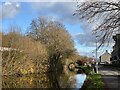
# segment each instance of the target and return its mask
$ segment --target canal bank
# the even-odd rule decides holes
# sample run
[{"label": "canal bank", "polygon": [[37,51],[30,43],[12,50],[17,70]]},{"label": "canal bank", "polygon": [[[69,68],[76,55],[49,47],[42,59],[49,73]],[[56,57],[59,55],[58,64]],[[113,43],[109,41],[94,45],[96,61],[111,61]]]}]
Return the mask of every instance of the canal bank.
[{"label": "canal bank", "polygon": [[92,73],[93,74],[88,74],[84,83],[81,89],[79,90],[89,90],[94,89],[97,90],[95,89],[104,90],[105,86],[104,82],[103,81],[102,76],[100,74]]}]

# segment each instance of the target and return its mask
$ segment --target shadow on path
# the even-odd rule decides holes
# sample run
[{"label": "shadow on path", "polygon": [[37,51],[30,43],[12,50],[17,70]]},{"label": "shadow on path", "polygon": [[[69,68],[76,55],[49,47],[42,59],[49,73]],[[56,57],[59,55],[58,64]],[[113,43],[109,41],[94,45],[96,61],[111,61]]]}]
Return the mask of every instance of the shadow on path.
[{"label": "shadow on path", "polygon": [[109,67],[105,66],[100,66],[99,68],[99,72],[102,76],[103,80],[104,81],[106,86],[105,87],[106,89],[104,90],[111,90],[115,89],[116,90],[120,90],[120,74],[118,68]]}]

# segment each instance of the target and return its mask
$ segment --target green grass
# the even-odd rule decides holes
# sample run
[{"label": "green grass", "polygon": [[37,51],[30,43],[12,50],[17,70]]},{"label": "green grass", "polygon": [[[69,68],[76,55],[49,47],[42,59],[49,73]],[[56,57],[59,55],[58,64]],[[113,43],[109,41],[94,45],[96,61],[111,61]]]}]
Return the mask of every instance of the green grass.
[{"label": "green grass", "polygon": [[91,73],[93,74],[88,74],[85,82],[83,86],[83,90],[88,90],[93,89],[97,90],[95,89],[104,90],[105,85],[100,74]]}]

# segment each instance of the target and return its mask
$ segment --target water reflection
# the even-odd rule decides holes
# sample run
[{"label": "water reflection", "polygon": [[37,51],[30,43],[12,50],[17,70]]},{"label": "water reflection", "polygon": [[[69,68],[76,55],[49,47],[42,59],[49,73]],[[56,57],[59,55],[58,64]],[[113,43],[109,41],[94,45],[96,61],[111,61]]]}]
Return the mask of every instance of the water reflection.
[{"label": "water reflection", "polygon": [[[81,88],[83,83],[84,83],[84,81],[86,77],[86,75],[84,74],[77,74],[69,77],[65,77],[65,75],[61,75],[58,81],[60,82],[53,81],[55,80],[54,78],[52,82],[48,77],[48,75],[44,74],[34,75],[33,73],[32,75],[19,77],[11,76],[7,77],[9,76],[3,77],[2,84],[3,88],[52,88],[50,87],[54,88],[53,83],[55,84],[57,83],[59,84],[61,88]],[[51,77],[51,74],[50,75]],[[56,89],[56,86],[55,87]]]},{"label": "water reflection", "polygon": [[79,74],[74,77],[77,79],[76,85],[76,88],[82,88],[82,84],[83,85],[86,78],[86,75],[84,74]]},{"label": "water reflection", "polygon": [[71,76],[69,79],[69,80],[71,84],[69,85],[71,85],[70,88],[75,88],[75,90],[82,88],[82,86],[86,78],[86,75],[84,74],[76,74],[78,75]]}]

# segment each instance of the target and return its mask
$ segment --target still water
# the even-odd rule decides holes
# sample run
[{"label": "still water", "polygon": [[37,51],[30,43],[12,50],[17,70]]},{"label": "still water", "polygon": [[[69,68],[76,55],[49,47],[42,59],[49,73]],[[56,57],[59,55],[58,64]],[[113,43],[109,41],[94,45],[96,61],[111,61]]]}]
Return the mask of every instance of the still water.
[{"label": "still water", "polygon": [[78,75],[71,76],[69,79],[70,83],[71,82],[75,81],[75,83],[71,83],[70,89],[71,88],[76,88],[77,89],[82,88],[82,84],[83,85],[86,78],[86,74],[76,74]]},{"label": "still water", "polygon": [[[53,80],[50,79],[50,77],[52,77],[49,73],[49,75],[47,74],[41,74],[35,75],[33,74],[31,75],[19,77],[11,76],[4,76],[2,79],[2,87],[5,88],[52,88],[50,87],[54,88],[55,85],[54,84],[58,83],[61,89],[62,88],[77,88],[75,89],[81,88],[83,84],[85,79],[86,79],[86,75],[84,74],[76,74],[72,76],[68,77],[63,76],[65,75],[60,75],[62,76],[58,79],[56,80],[59,82],[56,82],[54,78],[52,78]],[[54,77],[56,76],[52,76]]]}]

